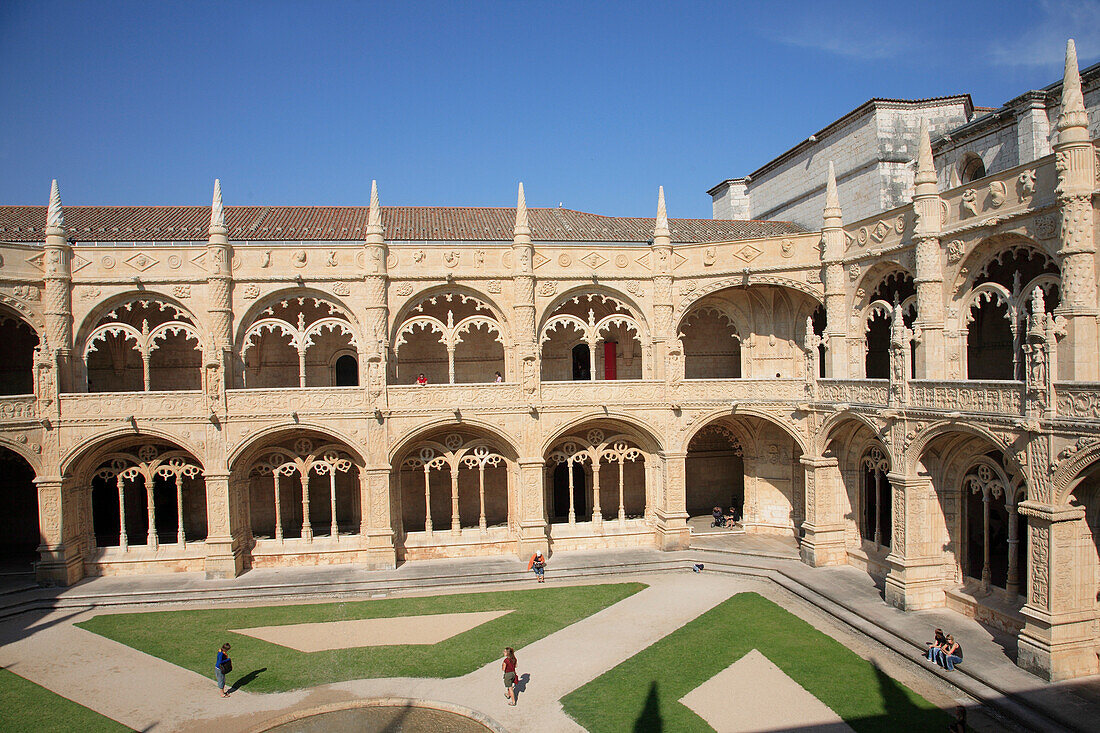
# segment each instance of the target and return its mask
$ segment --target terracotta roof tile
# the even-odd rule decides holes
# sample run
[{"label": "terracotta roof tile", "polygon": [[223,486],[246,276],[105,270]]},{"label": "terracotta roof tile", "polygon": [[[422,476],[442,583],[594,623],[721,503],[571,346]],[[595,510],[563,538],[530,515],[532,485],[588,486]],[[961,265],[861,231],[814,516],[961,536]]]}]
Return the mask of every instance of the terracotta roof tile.
[{"label": "terracotta roof tile", "polygon": [[[75,241],[206,241],[209,218],[209,206],[123,206],[101,207],[68,206],[63,209],[67,228]],[[230,240],[359,241],[363,240],[369,207],[284,206],[226,206],[225,213]],[[515,208],[382,207],[387,241],[512,241]],[[528,211],[534,241],[646,242],[653,236],[654,218],[610,217],[567,209],[531,207]],[[695,219],[670,219],[672,241],[682,243],[718,241],[803,232],[802,228],[790,222]],[[0,206],[0,241],[35,242],[44,240],[46,206]]]}]

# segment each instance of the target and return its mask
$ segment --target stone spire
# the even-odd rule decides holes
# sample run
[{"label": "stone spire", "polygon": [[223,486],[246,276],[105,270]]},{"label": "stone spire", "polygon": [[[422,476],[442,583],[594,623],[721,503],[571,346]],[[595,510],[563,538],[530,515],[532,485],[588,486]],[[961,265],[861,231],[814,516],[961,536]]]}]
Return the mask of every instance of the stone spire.
[{"label": "stone spire", "polygon": [[52,183],[47,216],[46,235],[64,235],[64,217],[57,179],[53,179]]},{"label": "stone spire", "polygon": [[1060,113],[1057,124],[1059,135],[1059,142],[1067,142],[1088,141],[1088,118],[1084,105],[1074,40],[1070,38],[1067,43]]},{"label": "stone spire", "polygon": [[658,203],[654,234],[654,238],[661,237],[670,238],[670,234],[665,200],[663,186],[659,186]]},{"label": "stone spire", "polygon": [[220,183],[220,179],[215,179],[210,221],[209,229],[211,234],[218,230],[222,233],[226,233],[222,193]]},{"label": "stone spire", "polygon": [[368,221],[366,232],[367,242],[372,243],[376,241],[371,237],[376,237],[381,238],[384,234],[384,228],[382,223],[380,202],[376,180],[372,180]]},{"label": "stone spire", "polygon": [[937,193],[937,179],[931,147],[929,128],[927,119],[921,119],[920,134],[918,145],[916,174],[914,181],[916,195],[927,195]]},{"label": "stone spire", "polygon": [[842,214],[839,201],[834,164],[831,160],[828,169],[826,188],[826,201],[823,213],[823,228],[832,227],[838,227],[842,226]]},{"label": "stone spire", "polygon": [[523,183],[521,181],[518,188],[518,197],[514,230],[514,237],[523,236],[530,237],[531,232],[528,221],[528,215]]}]

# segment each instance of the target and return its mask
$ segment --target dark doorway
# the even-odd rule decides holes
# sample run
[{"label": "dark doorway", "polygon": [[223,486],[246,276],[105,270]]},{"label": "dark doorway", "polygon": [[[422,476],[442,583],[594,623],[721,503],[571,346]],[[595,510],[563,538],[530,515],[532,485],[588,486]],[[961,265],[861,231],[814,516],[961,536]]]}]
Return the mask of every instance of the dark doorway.
[{"label": "dark doorway", "polygon": [[356,357],[346,354],[337,359],[335,366],[335,386],[358,386],[359,382],[358,367]]},{"label": "dark doorway", "polygon": [[871,321],[868,327],[866,338],[867,351],[865,365],[865,374],[867,379],[889,379],[889,353],[891,322],[889,318],[878,313]]},{"label": "dark doorway", "polygon": [[588,381],[591,379],[590,362],[590,352],[588,344],[584,343],[580,343],[573,347],[572,352],[572,379],[575,381]]},{"label": "dark doorway", "polygon": [[0,394],[11,395],[27,395],[33,393],[33,360],[34,350],[39,342],[38,336],[33,329],[21,320],[7,316],[4,312],[0,311],[0,343],[5,344],[5,358],[0,364]]},{"label": "dark doorway", "polygon": [[37,489],[34,483],[35,475],[31,467],[21,456],[5,448],[0,448],[0,494],[3,498],[4,511],[0,517],[0,571],[16,573],[30,573],[37,558],[37,549],[41,540],[38,517],[38,502]]},{"label": "dark doorway", "polygon": [[[553,500],[553,519],[567,520],[569,507],[569,477],[566,463],[561,463],[556,466],[554,471]],[[582,464],[572,463],[573,479],[574,510],[577,521],[581,521],[588,515],[587,504],[586,476]]]},{"label": "dark doorway", "polygon": [[1007,308],[1003,303],[987,301],[972,309],[973,319],[968,328],[967,343],[967,378],[973,380],[1012,380],[1014,375],[1013,352],[1013,338],[1009,321]]}]

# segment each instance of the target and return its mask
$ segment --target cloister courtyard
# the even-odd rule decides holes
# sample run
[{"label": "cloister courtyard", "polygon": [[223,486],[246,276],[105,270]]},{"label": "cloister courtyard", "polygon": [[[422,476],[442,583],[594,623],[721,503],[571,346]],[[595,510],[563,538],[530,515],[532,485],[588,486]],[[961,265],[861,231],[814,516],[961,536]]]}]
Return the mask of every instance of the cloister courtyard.
[{"label": "cloister courtyard", "polygon": [[[1100,706],[1100,685],[1047,685],[1011,664],[1003,635],[949,610],[904,614],[885,605],[878,589],[854,568],[811,569],[799,563],[789,541],[703,531],[696,550],[679,554],[648,551],[555,554],[546,585],[536,585],[522,563],[512,559],[437,560],[372,573],[349,568],[256,570],[237,579],[215,581],[196,574],[149,575],[138,579],[94,578],[64,590],[9,588],[29,609],[9,602],[0,625],[0,685],[7,701],[0,723],[4,730],[381,730],[350,716],[308,728],[313,714],[353,715],[365,705],[389,704],[391,730],[425,730],[411,711],[461,715],[476,730],[542,731],[707,730],[943,730],[961,703],[974,730],[1084,730]],[[966,643],[966,663],[950,674],[919,659],[921,643],[935,625],[945,627]],[[515,646],[520,677],[517,706],[507,706],[501,681],[500,649]],[[230,698],[220,698],[213,682],[213,653],[224,642],[232,643],[233,672],[227,675]]]}]

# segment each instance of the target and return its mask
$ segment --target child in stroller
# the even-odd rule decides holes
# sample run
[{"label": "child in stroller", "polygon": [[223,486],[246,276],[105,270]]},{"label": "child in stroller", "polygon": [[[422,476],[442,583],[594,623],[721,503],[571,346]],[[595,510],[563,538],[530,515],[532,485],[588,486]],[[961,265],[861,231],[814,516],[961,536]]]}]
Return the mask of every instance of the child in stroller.
[{"label": "child in stroller", "polygon": [[712,512],[713,521],[711,527],[722,527],[726,526],[726,518],[720,506],[715,506]]}]

